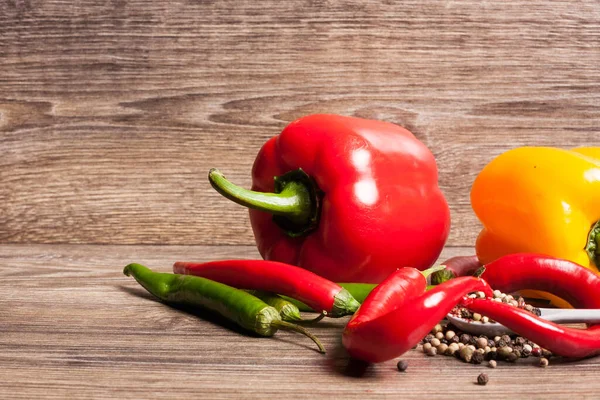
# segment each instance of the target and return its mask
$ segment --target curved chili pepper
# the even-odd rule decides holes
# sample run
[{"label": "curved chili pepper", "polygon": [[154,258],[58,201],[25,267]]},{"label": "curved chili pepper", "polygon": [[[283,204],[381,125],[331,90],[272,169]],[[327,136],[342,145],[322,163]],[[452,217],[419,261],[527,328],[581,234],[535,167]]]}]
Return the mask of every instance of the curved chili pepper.
[{"label": "curved chili pepper", "polygon": [[[337,283],[342,287],[348,291],[358,302],[362,304],[373,289],[379,285],[375,284],[352,283]],[[314,310],[305,304],[297,300],[290,298],[286,296],[280,296],[295,305],[301,311],[310,312]],[[425,290],[431,290],[437,285],[428,285]],[[432,271],[435,267],[428,269]],[[421,272],[425,273],[427,270]]]},{"label": "curved chili pepper", "polygon": [[173,269],[176,273],[200,276],[242,289],[262,290],[285,295],[300,300],[316,311],[326,311],[329,317],[339,317],[355,313],[360,305],[349,292],[338,285],[305,269],[291,265],[272,261],[258,260],[224,260],[203,263],[185,262],[175,262]]},{"label": "curved chili pepper", "polygon": [[517,253],[504,256],[486,265],[481,278],[486,280],[492,287],[506,293],[530,289],[545,291],[562,298],[575,308],[600,308],[600,276],[580,265],[570,261],[532,253]]},{"label": "curved chili pepper", "polygon": [[395,272],[371,292],[361,307],[349,322],[343,333],[342,343],[352,357],[370,362],[382,362],[399,356],[416,345],[450,310],[455,307],[466,294],[476,291],[483,291],[490,297],[493,293],[485,281],[474,277],[464,277],[453,279],[425,292],[426,280],[423,276],[408,268],[404,268]]},{"label": "curved chili pepper", "polygon": [[[352,296],[356,300],[360,303],[362,303],[368,295],[378,284],[360,283],[336,283],[341,287],[347,290]],[[281,297],[295,305],[300,311],[310,312],[315,310],[298,300],[285,296],[281,296]]]},{"label": "curved chili pepper", "polygon": [[131,263],[125,267],[123,273],[128,276],[132,276],[149,292],[162,301],[166,302],[197,306],[213,311],[234,322],[240,326],[259,335],[269,337],[274,335],[278,329],[295,331],[304,334],[316,343],[321,353],[326,352],[318,339],[304,328],[288,322],[282,321],[278,311],[254,296],[248,293],[208,279],[197,277],[155,272],[140,264]]},{"label": "curved chili pepper", "polygon": [[509,328],[516,333],[528,339],[558,355],[574,358],[582,358],[594,355],[600,354],[600,326],[584,329],[577,329],[562,326],[540,318],[525,310],[502,303],[492,301],[488,299],[470,299],[463,299],[462,305],[472,311],[485,315]]},{"label": "curved chili pepper", "polygon": [[461,276],[466,276],[473,275],[482,265],[476,255],[471,256],[456,256],[448,259],[440,264],[447,267],[431,275],[431,284],[437,285],[454,278]]}]

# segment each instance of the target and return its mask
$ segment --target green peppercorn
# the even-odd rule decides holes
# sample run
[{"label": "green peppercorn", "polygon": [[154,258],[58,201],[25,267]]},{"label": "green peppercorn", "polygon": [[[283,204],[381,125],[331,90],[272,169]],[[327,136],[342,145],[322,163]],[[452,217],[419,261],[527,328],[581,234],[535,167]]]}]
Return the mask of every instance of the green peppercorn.
[{"label": "green peppercorn", "polygon": [[464,346],[460,351],[460,358],[464,360],[464,361],[468,363],[471,361],[474,351],[472,348],[468,346]]},{"label": "green peppercorn", "polygon": [[513,350],[512,349],[511,347],[507,346],[502,346],[504,347],[499,347],[497,351],[498,352],[498,356],[503,359],[507,358],[509,354],[511,354]]},{"label": "green peppercorn", "polygon": [[520,358],[522,357],[522,353],[520,349],[513,349],[513,354],[514,354],[518,357],[516,358]]}]

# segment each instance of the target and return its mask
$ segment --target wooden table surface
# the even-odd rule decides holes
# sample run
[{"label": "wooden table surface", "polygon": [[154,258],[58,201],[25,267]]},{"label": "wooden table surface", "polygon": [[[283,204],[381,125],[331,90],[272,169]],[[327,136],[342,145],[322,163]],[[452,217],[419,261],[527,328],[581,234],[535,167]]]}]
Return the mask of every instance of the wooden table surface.
[{"label": "wooden table surface", "polygon": [[[257,257],[256,250],[248,246],[34,245],[5,245],[0,247],[0,292],[2,296],[0,342],[0,398],[182,398],[186,397],[220,399],[281,397],[288,398],[341,398],[358,399],[368,397],[421,398],[497,398],[501,397],[538,398],[596,398],[600,390],[600,357],[569,363],[553,363],[545,369],[536,366],[536,358],[522,359],[514,364],[499,362],[496,370],[482,365],[467,364],[454,358],[441,356],[429,357],[415,349],[401,357],[409,362],[406,373],[397,372],[397,359],[365,368],[349,362],[340,342],[342,329],[349,317],[325,321],[310,329],[324,342],[327,355],[319,354],[310,340],[293,333],[279,332],[272,338],[250,337],[214,319],[171,308],[153,300],[132,278],[125,277],[121,272],[124,265],[132,261],[142,262],[155,269],[168,272],[173,261],[180,259],[217,259],[225,257]],[[468,248],[448,248],[442,257],[468,253]],[[489,374],[489,383],[484,387],[476,385],[476,377],[483,372]]]},{"label": "wooden table surface", "polygon": [[[0,398],[158,398],[191,396],[212,398],[297,397],[414,397],[449,398],[453,396],[526,397],[599,397],[599,358],[537,368],[527,360],[493,370],[442,357],[427,358],[414,350],[406,355],[410,370],[400,375],[391,361],[362,372],[350,371],[338,341],[345,320],[328,321],[315,328],[330,352],[320,356],[307,339],[283,332],[270,340],[247,337],[213,319],[169,308],[152,300],[120,272],[125,264],[134,260],[167,271],[174,260],[258,257],[246,211],[220,197],[207,183],[206,172],[216,166],[236,183],[249,187],[252,162],[262,143],[296,118],[311,113],[333,113],[385,120],[407,127],[437,156],[440,184],[452,211],[452,229],[444,255],[471,253],[480,225],[470,207],[469,190],[476,175],[496,154],[521,145],[545,145],[565,148],[600,144],[600,9],[599,1],[485,0],[440,1],[276,0],[254,1],[98,1],[0,0],[0,359]],[[473,383],[482,370],[491,376],[485,388]]]}]

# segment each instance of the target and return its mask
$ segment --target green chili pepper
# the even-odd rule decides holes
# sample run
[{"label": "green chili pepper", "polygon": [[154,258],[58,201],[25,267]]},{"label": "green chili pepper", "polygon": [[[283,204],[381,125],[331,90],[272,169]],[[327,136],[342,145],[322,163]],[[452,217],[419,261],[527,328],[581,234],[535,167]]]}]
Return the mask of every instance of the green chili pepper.
[{"label": "green chili pepper", "polygon": [[314,323],[319,321],[325,317],[328,314],[324,311],[317,317],[313,319],[303,319],[300,314],[300,310],[295,304],[279,295],[270,292],[255,290],[244,290],[260,299],[270,306],[274,307],[279,313],[282,319],[289,322],[308,323]]},{"label": "green chili pepper", "polygon": [[125,275],[132,276],[149,292],[164,302],[198,306],[213,311],[234,322],[240,326],[261,336],[270,337],[279,329],[295,331],[304,334],[316,343],[321,353],[325,353],[325,349],[317,338],[304,328],[282,320],[278,311],[250,293],[213,281],[196,276],[154,272],[141,264],[128,264],[123,271]]},{"label": "green chili pepper", "polygon": [[255,290],[247,290],[247,292],[260,299],[270,306],[274,307],[279,313],[281,317],[284,321],[303,321],[299,311],[298,307],[291,302],[287,300],[276,294],[268,292]]}]

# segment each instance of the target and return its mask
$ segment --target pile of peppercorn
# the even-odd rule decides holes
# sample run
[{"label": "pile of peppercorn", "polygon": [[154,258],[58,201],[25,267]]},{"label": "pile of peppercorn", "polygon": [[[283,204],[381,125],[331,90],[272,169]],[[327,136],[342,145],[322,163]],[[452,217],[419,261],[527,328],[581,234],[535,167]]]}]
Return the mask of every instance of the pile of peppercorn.
[{"label": "pile of peppercorn", "polygon": [[[541,348],[536,344],[520,336],[501,335],[490,338],[484,335],[477,336],[462,332],[451,324],[437,324],[430,333],[423,340],[421,344],[423,352],[427,355],[432,356],[439,354],[456,357],[468,363],[480,364],[487,360],[489,367],[495,368],[498,360],[510,362],[515,362],[520,358],[526,358],[531,356],[540,358],[539,365],[545,368],[549,363],[549,359],[553,354],[549,351]],[[516,299],[512,296],[495,290],[493,300],[509,304],[515,307],[524,309],[538,316],[540,310],[526,303],[523,297]],[[476,313],[472,313],[465,308],[457,307],[450,313],[462,318],[477,321],[482,323],[493,322],[486,317]],[[485,298],[484,293],[479,292],[468,295],[471,298]]]},{"label": "pile of peppercorn", "polygon": [[490,367],[494,368],[497,361],[516,362],[519,358],[540,357],[540,366],[544,367],[548,365],[548,361],[553,353],[541,348],[536,344],[520,336],[503,335],[490,338],[484,335],[478,336],[462,332],[455,328],[450,324],[446,325],[438,324],[433,329],[423,340],[421,344],[423,352],[430,356],[440,354],[448,356],[453,356],[468,363],[480,364],[487,360]]}]

